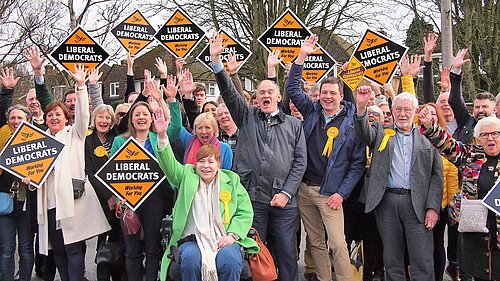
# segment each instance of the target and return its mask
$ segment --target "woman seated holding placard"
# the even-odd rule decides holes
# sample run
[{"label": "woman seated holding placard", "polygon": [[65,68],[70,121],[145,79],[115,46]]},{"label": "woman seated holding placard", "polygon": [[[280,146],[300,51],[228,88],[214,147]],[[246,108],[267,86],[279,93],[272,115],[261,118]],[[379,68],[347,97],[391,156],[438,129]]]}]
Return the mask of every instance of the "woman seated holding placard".
[{"label": "woman seated holding placard", "polygon": [[[158,273],[159,265],[161,254],[161,243],[160,231],[162,219],[166,209],[163,193],[165,189],[160,187],[153,191],[135,212],[142,224],[142,228],[144,235],[143,241],[144,249],[141,243],[141,230],[134,234],[124,232],[126,264],[127,277],[129,281],[137,281],[142,280],[142,271],[143,251],[146,256],[145,273],[147,281],[156,281]],[[153,108],[158,108],[169,117],[170,113],[164,100],[162,91],[159,86],[151,76],[149,71],[145,71],[145,87],[142,95],[149,97],[147,103],[142,101],[135,102],[129,111],[128,130],[126,133],[116,137],[112,145],[111,155],[115,154],[129,137],[133,137],[138,143],[156,157],[158,154],[156,149],[157,133],[153,131],[152,116]],[[173,130],[172,126],[169,131]],[[176,113],[180,115],[180,111]]]},{"label": "woman seated holding placard", "polygon": [[158,159],[161,167],[170,182],[179,189],[178,196],[173,213],[173,233],[162,261],[161,274],[161,280],[166,280],[168,267],[170,262],[168,255],[173,244],[180,248],[180,267],[182,280],[217,280],[217,275],[219,280],[239,280],[242,268],[242,257],[240,251],[240,246],[244,247],[247,252],[258,252],[258,247],[255,241],[246,237],[253,220],[253,211],[249,195],[241,184],[238,175],[228,170],[220,169],[221,165],[219,148],[212,144],[201,145],[196,154],[196,164],[181,165],[175,158],[165,131],[168,125],[161,110],[156,110],[154,120],[155,126],[158,131]]},{"label": "woman seated holding placard", "polygon": [[[46,107],[45,120],[48,127],[47,133],[51,134],[56,139],[66,145],[56,160],[53,169],[44,183],[38,190],[38,206],[37,215],[39,226],[39,245],[41,254],[48,255],[49,243],[54,253],[54,258],[61,280],[81,281],[84,275],[85,261],[85,240],[111,230],[91,184],[85,180],[85,170],[84,147],[89,119],[89,105],[87,89],[85,79],[87,70],[81,65],[76,65],[73,75],[76,91],[76,110],[74,124],[69,126],[70,115],[65,105],[60,102],[53,102]],[[75,190],[84,191],[78,194]]]}]

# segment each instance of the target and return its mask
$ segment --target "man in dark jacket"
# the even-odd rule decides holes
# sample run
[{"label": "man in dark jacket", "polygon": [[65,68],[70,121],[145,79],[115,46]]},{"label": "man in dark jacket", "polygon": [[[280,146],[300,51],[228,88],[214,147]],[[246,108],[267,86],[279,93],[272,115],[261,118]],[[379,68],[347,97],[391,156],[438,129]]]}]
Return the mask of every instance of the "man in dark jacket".
[{"label": "man in dark jacket", "polygon": [[239,175],[251,198],[254,211],[253,225],[257,230],[264,243],[268,242],[268,246],[276,259],[279,272],[279,280],[286,281],[298,281],[296,245],[296,224],[298,220],[298,212],[297,203],[295,198],[300,181],[306,168],[306,145],[301,123],[298,119],[284,114],[282,110],[278,108],[278,103],[281,99],[279,88],[274,82],[267,80],[260,82],[257,88],[257,100],[259,104],[259,108],[247,106],[244,100],[237,91],[223,67],[220,56],[224,49],[222,45],[222,34],[215,34],[210,40],[210,51],[216,80],[222,96],[239,130],[239,136],[235,155],[233,168]]},{"label": "man in dark jacket", "polygon": [[475,97],[473,103],[473,115],[470,114],[466,106],[462,93],[462,66],[470,59],[464,59],[468,49],[462,49],[452,60],[452,68],[450,72],[450,76],[451,88],[448,101],[452,109],[456,119],[458,127],[453,137],[460,140],[464,143],[469,143],[472,141],[474,128],[477,122],[481,119],[488,116],[495,116],[496,110],[494,95],[488,92],[479,93]]},{"label": "man in dark jacket", "polygon": [[352,102],[344,101],[343,88],[341,81],[336,78],[329,77],[323,80],[320,87],[319,101],[313,102],[310,98],[301,88],[301,81],[303,66],[308,55],[314,53],[317,40],[317,35],[313,35],[304,41],[297,59],[291,68],[286,85],[286,91],[292,101],[304,117],[303,127],[307,143],[307,149],[308,163],[306,171],[299,188],[298,199],[300,214],[311,245],[311,252],[317,272],[319,280],[332,280],[331,273],[324,232],[326,226],[328,237],[328,244],[333,252],[336,280],[353,280],[352,271],[344,234],[344,218],[342,205],[363,175],[366,162],[365,146],[358,138],[354,130],[353,119],[355,112],[355,107]]}]

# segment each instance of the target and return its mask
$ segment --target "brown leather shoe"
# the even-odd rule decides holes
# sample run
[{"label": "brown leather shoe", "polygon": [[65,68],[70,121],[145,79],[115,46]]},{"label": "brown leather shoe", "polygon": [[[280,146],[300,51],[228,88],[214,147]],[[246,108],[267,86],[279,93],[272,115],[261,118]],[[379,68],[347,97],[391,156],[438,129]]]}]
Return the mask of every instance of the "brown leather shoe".
[{"label": "brown leather shoe", "polygon": [[448,264],[445,271],[448,276],[454,281],[460,281],[459,274],[458,270],[449,265]]}]

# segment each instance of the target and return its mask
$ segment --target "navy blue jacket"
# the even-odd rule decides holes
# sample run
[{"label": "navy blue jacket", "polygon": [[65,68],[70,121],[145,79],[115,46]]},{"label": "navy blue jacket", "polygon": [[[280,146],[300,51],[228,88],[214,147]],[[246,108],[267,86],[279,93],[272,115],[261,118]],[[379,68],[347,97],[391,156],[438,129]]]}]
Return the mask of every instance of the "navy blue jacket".
[{"label": "navy blue jacket", "polygon": [[[356,112],[355,106],[352,102],[343,100],[341,103],[346,109],[347,115],[344,119],[339,129],[339,136],[335,139],[333,147],[321,185],[320,190],[320,194],[329,196],[335,193],[339,194],[346,200],[364,173],[366,160],[365,144],[358,138],[354,129],[354,116]],[[303,126],[306,142],[308,144],[313,130],[322,117],[322,108],[319,101],[313,102],[305,92],[301,89],[302,66],[294,63],[291,68],[285,88],[288,95],[291,100],[304,117]]]}]

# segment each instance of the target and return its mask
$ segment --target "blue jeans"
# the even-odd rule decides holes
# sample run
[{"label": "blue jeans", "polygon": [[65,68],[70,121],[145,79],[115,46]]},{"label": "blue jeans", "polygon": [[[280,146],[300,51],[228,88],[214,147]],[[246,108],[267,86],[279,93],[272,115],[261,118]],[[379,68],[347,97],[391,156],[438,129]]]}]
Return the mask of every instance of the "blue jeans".
[{"label": "blue jeans", "polygon": [[[216,264],[218,276],[218,279],[222,281],[239,281],[242,268],[242,259],[239,244],[235,243],[231,245],[223,248],[219,250],[216,256]],[[182,278],[182,280],[188,280],[192,281],[197,280],[201,280],[201,259],[202,259],[200,250],[196,242],[186,242],[179,246],[181,251],[180,260],[180,267]]]},{"label": "blue jeans", "polygon": [[253,201],[252,203],[254,211],[253,225],[257,230],[263,243],[267,245],[275,260],[278,268],[278,280],[283,281],[298,281],[298,276],[297,256],[296,247],[296,227],[299,217],[299,213],[298,208],[284,208],[272,207],[268,204],[260,203]]},{"label": "blue jeans", "polygon": [[14,255],[16,247],[16,231],[18,235],[19,250],[18,250],[20,258],[19,265],[19,280],[23,281],[27,281],[31,280],[31,277],[34,260],[33,237],[30,228],[29,213],[21,211],[24,202],[15,202],[18,204],[12,214],[5,216],[0,216],[0,273],[3,281],[13,281],[15,272]]}]

